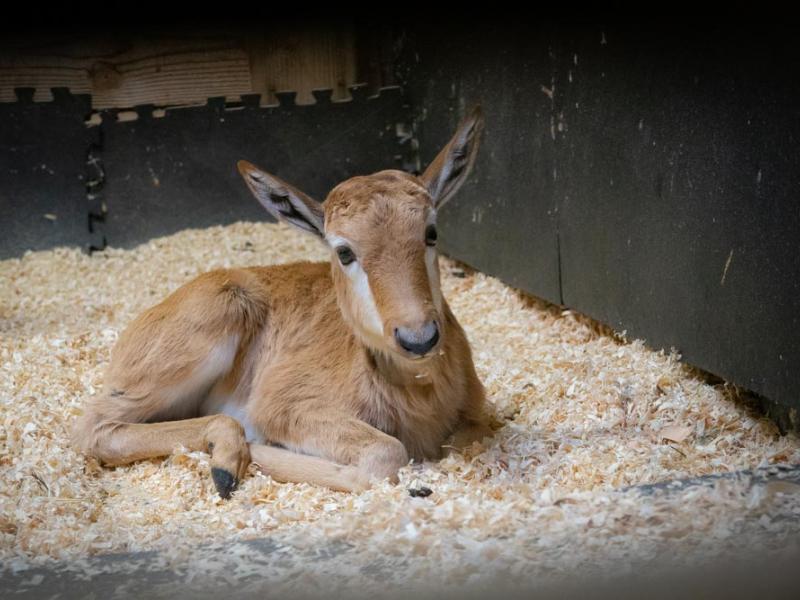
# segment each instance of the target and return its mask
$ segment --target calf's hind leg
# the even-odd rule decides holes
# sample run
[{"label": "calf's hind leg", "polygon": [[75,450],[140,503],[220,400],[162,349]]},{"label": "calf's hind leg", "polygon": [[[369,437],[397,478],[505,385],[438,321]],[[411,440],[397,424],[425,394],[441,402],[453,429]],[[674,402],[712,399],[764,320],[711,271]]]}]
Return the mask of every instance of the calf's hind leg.
[{"label": "calf's hind leg", "polygon": [[168,455],[180,444],[191,450],[209,451],[212,456],[212,477],[221,496],[227,497],[245,473],[250,458],[243,428],[235,419],[225,415],[200,416],[198,408],[212,387],[233,372],[236,357],[265,319],[266,307],[258,299],[262,297],[257,278],[249,272],[240,270],[220,270],[204,274],[179,289],[161,303],[144,312],[122,334],[112,353],[103,395],[90,401],[73,432],[74,443],[86,453],[110,465],[126,464],[137,460]]}]

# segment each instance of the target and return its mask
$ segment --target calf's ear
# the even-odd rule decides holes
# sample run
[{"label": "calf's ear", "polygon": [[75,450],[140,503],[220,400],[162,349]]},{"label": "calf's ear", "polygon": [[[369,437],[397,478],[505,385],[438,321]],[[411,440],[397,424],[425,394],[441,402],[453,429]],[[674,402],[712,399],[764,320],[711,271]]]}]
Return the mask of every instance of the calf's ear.
[{"label": "calf's ear", "polygon": [[321,204],[299,190],[275,176],[261,170],[254,165],[241,159],[237,164],[238,169],[249,189],[266,210],[276,218],[324,239],[324,211]]},{"label": "calf's ear", "polygon": [[453,197],[468,176],[476,157],[484,122],[481,107],[477,105],[471,112],[460,124],[454,136],[422,174],[421,178],[438,209]]}]

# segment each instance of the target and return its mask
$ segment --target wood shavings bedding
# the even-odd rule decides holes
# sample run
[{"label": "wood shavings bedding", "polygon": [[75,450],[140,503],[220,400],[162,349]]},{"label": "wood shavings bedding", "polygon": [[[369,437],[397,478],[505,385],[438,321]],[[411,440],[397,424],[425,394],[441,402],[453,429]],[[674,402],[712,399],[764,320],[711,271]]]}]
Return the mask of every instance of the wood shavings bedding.
[{"label": "wood shavings bedding", "polygon": [[[587,319],[521,296],[495,279],[479,273],[461,274],[456,264],[442,258],[444,292],[473,344],[476,366],[502,426],[492,441],[441,461],[405,468],[400,486],[384,484],[361,494],[345,494],[307,485],[275,483],[253,469],[231,501],[219,500],[209,479],[206,454],[179,452],[166,458],[108,470],[74,452],[68,445],[68,430],[86,395],[98,394],[112,345],[121,331],[138,313],[199,273],[214,268],[328,258],[319,243],[281,225],[240,223],[228,226],[186,231],[128,250],[109,249],[91,256],[61,248],[0,262],[0,557],[3,567],[17,570],[59,559],[78,566],[85,557],[101,553],[155,549],[182,561],[196,544],[266,537],[308,547],[340,540],[357,545],[365,564],[379,556],[405,562],[402,577],[450,582],[471,580],[481,573],[527,575],[572,569],[605,558],[653,554],[656,542],[671,541],[709,549],[731,538],[742,516],[760,509],[768,518],[762,530],[775,542],[799,531],[800,494],[779,494],[781,506],[767,509],[744,488],[716,489],[661,503],[614,491],[628,486],[774,464],[800,462],[800,443],[795,436],[780,437],[774,425],[728,399],[724,388],[705,383],[673,355],[649,351],[640,340],[629,343],[598,333]],[[769,529],[776,513],[796,516],[776,530]],[[408,487],[433,489],[430,497],[409,498]]]}]

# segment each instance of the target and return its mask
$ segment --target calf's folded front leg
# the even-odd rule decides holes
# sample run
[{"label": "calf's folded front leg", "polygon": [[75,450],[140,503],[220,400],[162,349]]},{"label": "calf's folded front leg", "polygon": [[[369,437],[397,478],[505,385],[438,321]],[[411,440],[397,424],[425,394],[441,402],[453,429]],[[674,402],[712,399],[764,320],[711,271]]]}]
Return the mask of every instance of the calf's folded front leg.
[{"label": "calf's folded front leg", "polygon": [[319,457],[302,454],[277,447],[258,444],[250,444],[251,459],[262,472],[270,476],[276,481],[284,483],[307,483],[327,487],[336,491],[357,492],[365,490],[369,485],[369,481],[364,478],[357,467],[339,464]]},{"label": "calf's folded front leg", "polygon": [[[374,482],[387,478],[393,483],[399,482],[398,471],[409,463],[408,451],[399,440],[350,415],[331,411],[306,409],[277,418],[273,415],[264,425],[268,438],[289,449],[323,459],[336,466],[349,467],[340,473],[349,482],[342,489],[364,489]],[[309,463],[308,468],[315,468],[323,466]],[[296,476],[286,481],[298,481]],[[322,484],[339,489],[336,485]],[[311,484],[319,481],[308,479]]]}]

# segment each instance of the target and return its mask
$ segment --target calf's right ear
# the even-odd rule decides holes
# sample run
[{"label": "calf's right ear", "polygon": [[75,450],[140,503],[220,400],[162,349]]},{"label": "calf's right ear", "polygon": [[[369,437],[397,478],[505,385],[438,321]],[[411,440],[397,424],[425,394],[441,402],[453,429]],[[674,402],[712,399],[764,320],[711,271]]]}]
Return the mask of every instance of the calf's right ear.
[{"label": "calf's right ear", "polygon": [[423,173],[421,178],[433,200],[435,206],[439,208],[452,198],[467,178],[476,158],[484,122],[481,106],[476,106],[466,118],[462,121],[453,137]]},{"label": "calf's right ear", "polygon": [[271,174],[261,170],[254,165],[241,159],[237,164],[239,171],[252,193],[268,212],[276,218],[324,239],[324,211],[321,204],[299,190]]}]

